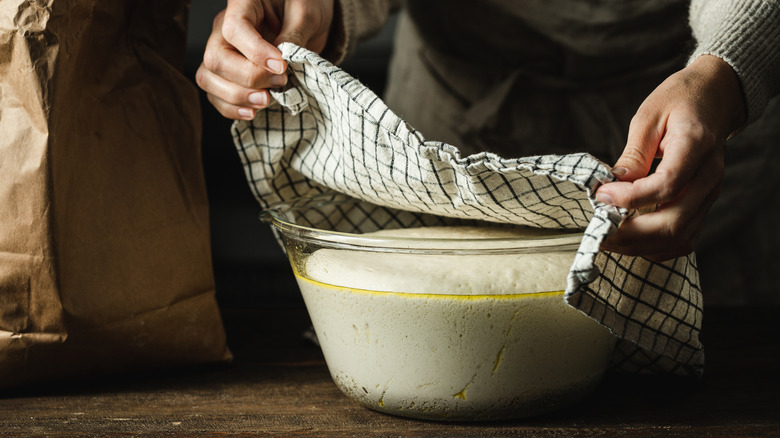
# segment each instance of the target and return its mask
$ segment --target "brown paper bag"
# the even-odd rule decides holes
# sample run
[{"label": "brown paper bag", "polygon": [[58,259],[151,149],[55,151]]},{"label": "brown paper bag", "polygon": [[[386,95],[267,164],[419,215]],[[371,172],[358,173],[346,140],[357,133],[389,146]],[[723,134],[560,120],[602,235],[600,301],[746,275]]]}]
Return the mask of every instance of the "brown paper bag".
[{"label": "brown paper bag", "polygon": [[180,72],[185,52],[186,1],[8,0],[0,2],[0,387],[91,373],[225,360],[230,358],[214,293],[210,254],[207,201],[200,159],[200,115],[196,89]]}]

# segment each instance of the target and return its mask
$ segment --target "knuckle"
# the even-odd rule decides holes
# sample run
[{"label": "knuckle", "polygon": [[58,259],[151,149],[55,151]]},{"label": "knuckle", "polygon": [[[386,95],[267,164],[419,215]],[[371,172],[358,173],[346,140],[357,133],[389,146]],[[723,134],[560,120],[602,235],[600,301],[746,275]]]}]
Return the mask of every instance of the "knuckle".
[{"label": "knuckle", "polygon": [[196,84],[202,89],[204,89],[205,79],[205,68],[202,64],[196,72],[195,77]]},{"label": "knuckle", "polygon": [[262,85],[265,80],[265,76],[266,74],[264,70],[260,68],[248,68],[243,71],[243,73],[240,84],[246,88],[254,89],[257,88],[262,88]]},{"label": "knuckle", "polygon": [[222,108],[223,106],[221,101],[217,98],[213,94],[207,93],[207,98],[212,105],[213,106],[222,113]]},{"label": "knuckle", "polygon": [[208,93],[207,98],[213,107],[224,117],[230,119],[237,120],[242,117],[238,114],[238,108],[223,101],[219,98]]},{"label": "knuckle", "polygon": [[[225,15],[223,18],[222,23],[220,28],[220,32],[222,36],[226,41],[230,42],[234,41],[238,33],[238,30],[240,25],[239,20],[236,16],[232,15]],[[215,25],[217,24],[215,20]]]},{"label": "knuckle", "polygon": [[695,141],[700,142],[705,141],[707,133],[705,127],[700,123],[696,121],[693,117],[690,117],[686,126],[687,130],[687,135]]},{"label": "knuckle", "polygon": [[215,30],[220,29],[223,23],[226,11],[224,9],[217,13],[212,21],[212,29]]},{"label": "knuckle", "polygon": [[243,90],[235,89],[231,88],[226,94],[224,100],[232,104],[237,105],[248,106],[248,101],[246,94]]},{"label": "knuckle", "polygon": [[207,94],[207,98],[213,107],[221,114],[226,117],[229,117],[225,110],[225,106],[222,101],[221,101],[211,94]]},{"label": "knuckle", "polygon": [[649,130],[657,132],[658,127],[651,125],[657,118],[657,109],[651,102],[644,101],[637,109],[631,118],[629,124],[630,131],[642,131]]},{"label": "knuckle", "polygon": [[701,148],[710,149],[714,148],[718,141],[718,134],[703,122],[694,114],[690,114],[688,120],[683,129],[682,135],[687,138],[687,140]]},{"label": "knuckle", "polygon": [[624,167],[635,168],[644,168],[646,163],[653,157],[648,157],[649,152],[632,144],[631,146],[624,151],[620,159],[621,163]]},{"label": "knuckle", "polygon": [[647,118],[650,114],[647,103],[643,102],[637,109],[633,116],[631,117],[629,125],[632,128],[637,128],[642,125]]},{"label": "knuckle", "polygon": [[293,29],[286,32],[284,38],[286,41],[294,43],[298,45],[302,46],[307,42],[304,41],[305,37],[302,31],[298,29]]},{"label": "knuckle", "polygon": [[685,187],[686,184],[678,174],[663,173],[663,183],[659,185],[657,192],[657,201],[662,203],[665,202],[669,202],[675,199],[682,191]]},{"label": "knuckle", "polygon": [[688,128],[690,138],[697,144],[701,146],[712,147],[716,142],[716,136],[714,132],[699,122],[691,122]]},{"label": "knuckle", "polygon": [[207,48],[207,49],[204,53],[203,66],[207,69],[213,72],[220,71],[222,60],[217,51],[216,50]]}]

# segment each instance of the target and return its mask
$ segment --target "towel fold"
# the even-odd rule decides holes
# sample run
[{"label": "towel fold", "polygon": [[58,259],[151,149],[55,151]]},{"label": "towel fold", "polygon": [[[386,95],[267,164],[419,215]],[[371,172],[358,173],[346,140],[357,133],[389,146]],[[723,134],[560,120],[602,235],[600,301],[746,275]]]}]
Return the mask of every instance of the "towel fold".
[{"label": "towel fold", "polygon": [[[264,208],[329,191],[340,192],[380,208],[362,210],[367,217],[383,212],[409,211],[446,217],[472,219],[544,228],[584,230],[584,235],[568,277],[565,301],[610,329],[621,340],[614,354],[615,367],[632,372],[665,372],[700,376],[705,358],[699,336],[702,318],[702,298],[694,254],[661,263],[599,250],[600,243],[617,229],[622,221],[635,212],[596,202],[593,194],[599,185],[614,180],[609,167],[589,154],[549,155],[507,159],[488,152],[462,157],[455,146],[427,140],[388,108],[380,98],[354,78],[316,54],[286,42],[280,46],[291,76],[285,89],[270,91],[275,102],[250,121],[238,121],[232,126],[233,135],[251,190]],[[329,217],[329,221],[350,220],[360,223],[355,217]]]}]

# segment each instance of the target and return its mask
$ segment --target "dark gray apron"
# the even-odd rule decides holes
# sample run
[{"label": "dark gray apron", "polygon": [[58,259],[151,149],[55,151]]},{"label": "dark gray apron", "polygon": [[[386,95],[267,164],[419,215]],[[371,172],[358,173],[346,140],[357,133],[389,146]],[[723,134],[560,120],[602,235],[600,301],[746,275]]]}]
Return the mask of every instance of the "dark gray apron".
[{"label": "dark gray apron", "polygon": [[[400,17],[386,98],[387,105],[430,140],[439,140],[458,146],[464,154],[488,150],[505,157],[558,153],[588,152],[608,163],[614,163],[625,147],[629,123],[637,108],[653,89],[671,74],[684,66],[693,45],[687,20],[688,1],[569,1],[565,0],[513,2],[433,1],[410,1]],[[727,153],[727,174],[720,199],[711,210],[697,250],[705,299],[710,304],[742,304],[780,301],[780,297],[771,293],[771,272],[780,269],[780,262],[771,252],[780,242],[780,234],[774,224],[780,213],[779,198],[771,188],[780,186],[780,107],[773,101],[762,118],[730,141]]]}]

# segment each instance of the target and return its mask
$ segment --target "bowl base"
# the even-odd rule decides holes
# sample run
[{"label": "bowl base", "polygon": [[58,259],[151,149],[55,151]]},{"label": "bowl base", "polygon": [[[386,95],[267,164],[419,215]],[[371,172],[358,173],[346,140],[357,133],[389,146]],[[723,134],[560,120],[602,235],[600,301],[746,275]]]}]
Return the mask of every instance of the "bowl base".
[{"label": "bowl base", "polygon": [[350,398],[366,408],[390,415],[417,419],[439,421],[464,422],[515,420],[545,414],[564,409],[582,400],[594,391],[601,381],[603,376],[598,376],[589,380],[574,384],[563,390],[550,391],[540,397],[531,398],[519,396],[507,401],[498,401],[494,404],[483,403],[479,405],[430,400],[421,404],[410,401],[403,403],[389,403],[386,396],[379,400],[369,400],[366,394],[338,384],[339,389]]}]

